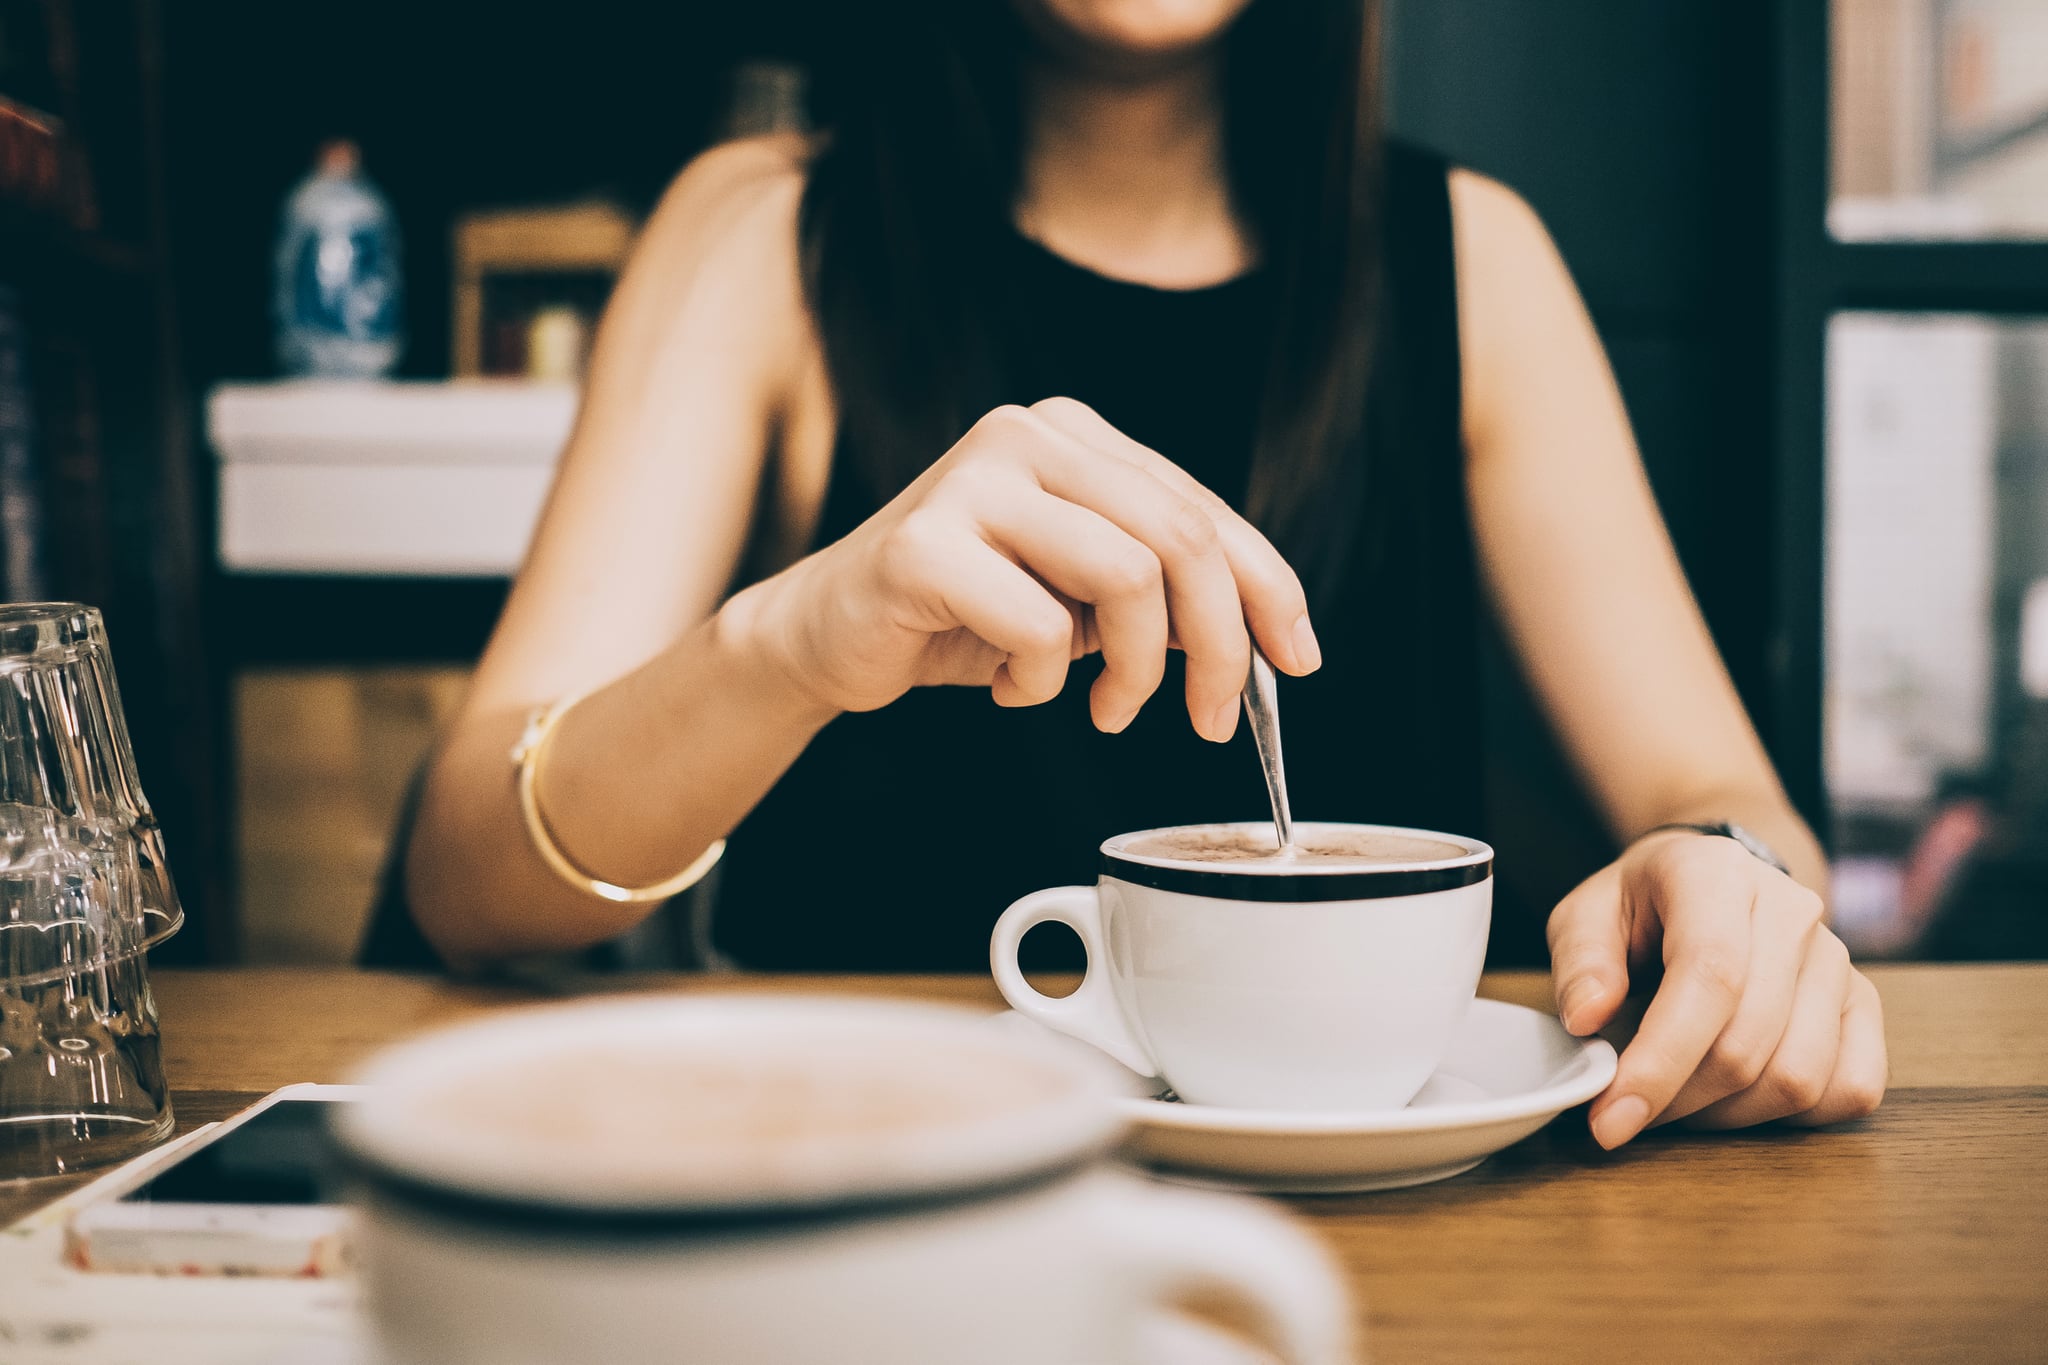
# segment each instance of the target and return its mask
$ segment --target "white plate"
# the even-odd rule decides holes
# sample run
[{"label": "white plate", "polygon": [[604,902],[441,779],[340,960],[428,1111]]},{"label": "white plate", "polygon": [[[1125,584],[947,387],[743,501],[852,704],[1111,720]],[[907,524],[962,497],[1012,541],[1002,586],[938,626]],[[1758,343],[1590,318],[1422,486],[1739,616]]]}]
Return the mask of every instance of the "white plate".
[{"label": "white plate", "polygon": [[[1405,1109],[1350,1113],[1244,1110],[1152,1099],[1157,1081],[1133,1077],[1134,1096],[1122,1102],[1135,1128],[1127,1152],[1169,1180],[1272,1193],[1339,1193],[1391,1189],[1427,1183],[1464,1172],[1603,1090],[1615,1074],[1615,1051],[1605,1040],[1574,1038],[1551,1013],[1482,998],[1475,1000],[1437,1072]],[[1041,1028],[1020,1015],[1002,1015],[1005,1027]]]}]

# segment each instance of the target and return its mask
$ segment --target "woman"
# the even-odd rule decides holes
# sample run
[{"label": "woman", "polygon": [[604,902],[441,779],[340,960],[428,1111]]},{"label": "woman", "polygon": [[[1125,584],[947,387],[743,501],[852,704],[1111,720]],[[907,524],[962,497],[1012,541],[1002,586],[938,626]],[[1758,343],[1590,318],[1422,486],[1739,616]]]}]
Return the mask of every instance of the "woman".
[{"label": "woman", "polygon": [[634,926],[731,832],[718,886],[717,945],[748,965],[977,968],[993,917],[1027,889],[1089,878],[1095,843],[1122,829],[1255,816],[1264,800],[1235,715],[1253,641],[1283,670],[1297,811],[1470,831],[1479,827],[1474,630],[1483,590],[1625,851],[1558,906],[1548,925],[1563,1021],[1581,1034],[1606,1024],[1635,978],[1661,982],[1591,1125],[1610,1148],[1655,1121],[1828,1123],[1872,1110],[1886,1080],[1878,999],[1823,921],[1823,855],[1782,794],[1692,602],[1649,493],[1605,359],[1565,270],[1534,215],[1506,188],[1381,138],[1371,96],[1372,8],[1301,0],[1020,0],[939,5],[862,56],[867,80],[819,144],[762,140],[719,147],[684,171],[652,219],[602,328],[582,413],[536,541],[462,711],[432,767],[405,869],[413,916],[438,956],[453,965],[600,943]]}]

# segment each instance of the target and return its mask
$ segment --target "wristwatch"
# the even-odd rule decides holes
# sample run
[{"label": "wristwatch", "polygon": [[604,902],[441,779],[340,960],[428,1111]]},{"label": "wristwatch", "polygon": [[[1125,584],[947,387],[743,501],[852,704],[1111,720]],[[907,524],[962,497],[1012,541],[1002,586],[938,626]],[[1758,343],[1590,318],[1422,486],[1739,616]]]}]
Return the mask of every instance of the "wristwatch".
[{"label": "wristwatch", "polygon": [[1732,822],[1702,823],[1675,822],[1656,826],[1639,838],[1665,831],[1682,831],[1731,839],[1756,858],[1782,873],[1790,875],[1788,867],[1768,845],[1745,828]]}]

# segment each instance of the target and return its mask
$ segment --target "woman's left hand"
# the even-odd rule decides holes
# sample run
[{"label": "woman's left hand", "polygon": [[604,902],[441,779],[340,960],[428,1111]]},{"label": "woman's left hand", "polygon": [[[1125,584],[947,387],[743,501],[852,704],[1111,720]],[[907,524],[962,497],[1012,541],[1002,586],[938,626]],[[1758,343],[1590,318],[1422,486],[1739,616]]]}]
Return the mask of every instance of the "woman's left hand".
[{"label": "woman's left hand", "polygon": [[1551,914],[1548,931],[1560,1018],[1572,1033],[1585,1036],[1608,1024],[1626,997],[1631,973],[1663,971],[1655,994],[1610,1086],[1595,1101],[1589,1118],[1593,1135],[1605,1148],[1615,1148],[1654,1122],[1682,1120],[1703,1128],[1730,1128],[1772,1121],[1818,1126],[1869,1114],[1880,1104],[1888,1076],[1879,996],[1824,921],[1821,898],[1728,838],[1672,830],[1647,836],[1573,891]]}]

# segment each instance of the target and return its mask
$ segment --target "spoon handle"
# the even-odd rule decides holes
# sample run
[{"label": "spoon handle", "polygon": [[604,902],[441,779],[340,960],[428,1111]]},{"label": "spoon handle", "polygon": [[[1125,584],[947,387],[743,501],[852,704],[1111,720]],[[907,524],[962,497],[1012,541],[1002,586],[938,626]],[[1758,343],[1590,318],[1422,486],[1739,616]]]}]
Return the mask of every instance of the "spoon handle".
[{"label": "spoon handle", "polygon": [[1292,824],[1285,778],[1278,716],[1276,675],[1270,663],[1254,645],[1249,672],[1243,693],[1243,702],[1260,758],[1271,805],[1278,846],[1283,853],[1293,847]]}]

